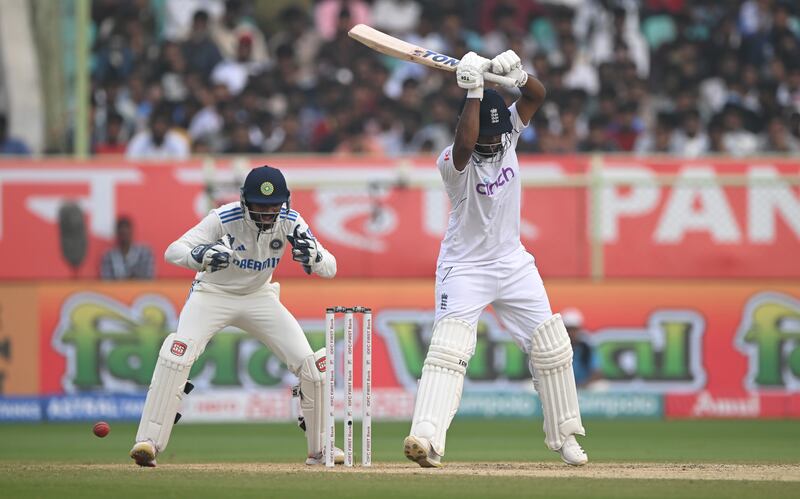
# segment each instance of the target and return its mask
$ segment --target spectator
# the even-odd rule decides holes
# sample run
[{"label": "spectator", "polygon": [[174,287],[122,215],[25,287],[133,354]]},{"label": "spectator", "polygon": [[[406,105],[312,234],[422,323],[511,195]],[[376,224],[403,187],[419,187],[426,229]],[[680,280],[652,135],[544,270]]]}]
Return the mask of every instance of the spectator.
[{"label": "spectator", "polygon": [[165,0],[164,5],[165,22],[163,36],[168,41],[180,42],[185,40],[189,35],[191,28],[194,15],[201,10],[209,14],[210,17],[216,19],[222,16],[225,7],[223,0]]},{"label": "spectator", "polygon": [[244,7],[243,0],[226,0],[224,13],[219,20],[212,23],[211,28],[211,37],[225,59],[234,59],[238,58],[241,40],[246,37],[251,43],[251,52],[250,61],[263,65],[269,65],[270,57],[264,35],[259,28],[244,15]]},{"label": "spectator", "polygon": [[234,125],[230,135],[230,141],[228,147],[223,151],[227,154],[254,154],[263,153],[262,149],[251,142],[251,134],[250,127],[247,123],[241,122]]},{"label": "spectator", "polygon": [[615,142],[618,149],[622,151],[632,151],[635,143],[644,128],[642,121],[637,116],[638,106],[635,102],[629,101],[621,105],[619,111],[617,119],[613,120],[609,129],[609,137]]},{"label": "spectator", "polygon": [[314,30],[307,13],[298,6],[289,6],[280,13],[281,24],[285,29],[276,33],[270,38],[269,45],[271,56],[275,57],[279,47],[290,44],[293,49],[293,53],[298,70],[298,82],[304,87],[310,87],[316,82],[316,73],[317,57],[322,42],[318,33]]},{"label": "spectator", "polygon": [[348,29],[356,24],[371,24],[370,7],[368,3],[362,0],[323,0],[315,6],[315,22],[317,31],[325,41],[329,41],[333,40],[340,29],[340,23],[343,18],[347,17],[349,25]]},{"label": "spectator", "polygon": [[251,77],[257,76],[264,67],[262,63],[258,62],[253,59],[253,41],[249,34],[244,33],[239,37],[238,46],[235,59],[225,59],[215,66],[211,74],[211,81],[215,84],[224,84],[228,89],[230,95],[237,96],[243,91]]},{"label": "spectator", "polygon": [[697,157],[707,153],[709,149],[709,138],[702,128],[702,124],[699,112],[695,110],[690,110],[683,115],[681,127],[677,130],[674,139],[672,150],[675,154],[687,157]]},{"label": "spectator", "polygon": [[676,150],[676,146],[674,134],[674,118],[671,114],[663,113],[657,119],[656,125],[653,131],[640,136],[634,147],[635,152],[639,154],[667,154]]},{"label": "spectator", "polygon": [[29,155],[31,152],[27,145],[23,141],[9,136],[8,131],[8,125],[7,116],[4,114],[0,114],[0,155]]},{"label": "spectator", "polygon": [[116,155],[123,155],[126,150],[126,132],[123,119],[118,113],[112,113],[107,120],[105,131],[105,139],[95,144],[94,150],[95,154]]},{"label": "spectator", "polygon": [[765,152],[783,154],[787,154],[800,152],[800,144],[792,137],[783,121],[780,117],[776,116],[770,119],[767,126],[767,130],[762,142],[760,149]]},{"label": "spectator", "polygon": [[198,109],[193,115],[190,120],[188,131],[190,137],[193,142],[198,140],[213,141],[222,129],[224,123],[221,115],[218,109],[217,101],[214,95],[209,89],[202,87],[196,94]]},{"label": "spectator", "polygon": [[588,127],[588,134],[586,138],[578,144],[578,152],[613,152],[618,150],[617,146],[613,141],[608,138],[607,129],[607,120],[601,116],[597,116],[590,119]]},{"label": "spectator", "polygon": [[373,5],[371,15],[373,26],[377,29],[402,36],[413,30],[418,24],[422,11],[422,7],[419,2],[411,0],[376,0]]},{"label": "spectator", "polygon": [[197,72],[205,78],[210,74],[213,69],[222,59],[219,49],[215,44],[210,35],[209,28],[209,16],[207,12],[203,10],[199,10],[194,14],[192,22],[191,29],[188,39],[181,45],[183,55],[190,71]]},{"label": "spectator", "polygon": [[159,110],[153,113],[150,122],[150,127],[136,134],[129,143],[126,150],[126,156],[131,159],[186,159],[189,155],[189,141],[183,134],[171,129],[172,121],[169,113],[165,110]]},{"label": "spectator", "polygon": [[164,100],[171,103],[178,104],[188,99],[189,95],[186,78],[188,70],[186,60],[178,45],[174,43],[168,42],[164,44],[162,51],[161,72],[161,87],[163,90]]},{"label": "spectator", "polygon": [[[97,0],[91,10],[97,33],[93,56],[97,63],[92,76],[92,102],[98,147],[117,132],[110,116],[120,114],[124,120],[123,130],[147,131],[153,110],[167,104],[175,125],[189,128],[196,150],[222,152],[232,144],[226,135],[238,122],[259,123],[250,129],[250,143],[273,152],[375,149],[370,143],[377,141],[385,154],[404,154],[429,148],[444,140],[437,117],[445,106],[455,116],[461,96],[446,74],[382,56],[354,42],[345,34],[353,24],[373,19],[381,26],[420,46],[459,57],[470,49],[486,55],[511,47],[521,56],[524,68],[533,71],[546,85],[549,95],[536,121],[520,138],[520,150],[560,153],[621,150],[660,151],[695,156],[708,153],[745,154],[791,150],[799,139],[800,87],[800,26],[797,3],[783,0],[712,2],[609,0],[592,2],[485,0],[465,15],[456,1],[426,2],[419,0],[326,0],[294,3],[285,8],[260,9],[259,13],[280,12],[280,17],[265,19],[271,25],[266,66],[257,51],[264,33],[248,20],[250,0],[160,0],[168,17],[161,33],[151,0],[136,0],[120,6],[118,0]],[[657,117],[667,114],[679,118],[679,123],[666,123]],[[109,146],[119,148],[127,135],[122,133]],[[739,117],[731,117],[730,106],[738,108]],[[774,116],[784,119],[783,131]],[[270,116],[264,124],[255,116]]]},{"label": "spectator", "polygon": [[735,156],[741,156],[753,154],[757,151],[758,145],[758,139],[756,135],[745,129],[742,109],[738,106],[729,104],[723,112],[723,116],[722,121],[724,130],[722,139],[725,151]]},{"label": "spectator", "polygon": [[576,89],[582,89],[590,95],[597,95],[599,88],[599,84],[597,70],[591,63],[586,55],[578,49],[577,43],[575,38],[571,36],[566,36],[562,38],[560,45],[563,61],[569,66],[564,76],[564,83],[567,88]]},{"label": "spectator", "polygon": [[102,256],[100,274],[101,278],[105,280],[144,279],[152,279],[154,274],[154,262],[152,252],[148,246],[134,243],[133,223],[130,218],[122,216],[117,219],[116,230],[116,246],[108,251]]},{"label": "spectator", "polygon": [[583,327],[583,314],[576,308],[569,307],[561,311],[562,320],[569,336],[573,352],[573,368],[577,388],[585,388],[591,383],[602,378],[599,368],[597,357],[592,346],[586,339]]}]

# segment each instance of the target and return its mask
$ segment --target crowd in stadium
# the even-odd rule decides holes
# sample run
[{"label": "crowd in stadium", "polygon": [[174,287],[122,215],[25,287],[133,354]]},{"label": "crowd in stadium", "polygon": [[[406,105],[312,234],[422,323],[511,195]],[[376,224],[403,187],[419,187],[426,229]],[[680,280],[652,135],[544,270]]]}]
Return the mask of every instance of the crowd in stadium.
[{"label": "crowd in stadium", "polygon": [[450,74],[382,56],[351,40],[346,33],[355,23],[364,23],[429,49],[458,57],[471,50],[490,58],[509,48],[521,55],[525,69],[545,83],[548,99],[520,139],[518,152],[563,153],[598,151],[696,156],[706,154],[748,155],[798,152],[800,142],[800,3],[782,0],[586,0],[472,0],[329,0],[297,2],[230,0],[93,1],[92,95],[93,152],[123,154],[133,158],[178,158],[207,153],[373,153],[389,155],[438,152],[451,142],[463,92]]}]

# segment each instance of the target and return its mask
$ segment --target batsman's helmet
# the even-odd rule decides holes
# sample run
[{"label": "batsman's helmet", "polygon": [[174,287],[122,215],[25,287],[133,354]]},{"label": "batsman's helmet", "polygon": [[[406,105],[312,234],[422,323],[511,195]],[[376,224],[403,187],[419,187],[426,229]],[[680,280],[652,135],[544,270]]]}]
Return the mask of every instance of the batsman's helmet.
[{"label": "batsman's helmet", "polygon": [[[513,129],[510,112],[503,97],[496,91],[492,89],[485,89],[479,108],[479,141],[475,147],[474,154],[485,159],[493,157],[497,160],[501,160],[510,146],[510,133]],[[480,142],[490,137],[495,139],[490,142]],[[461,106],[462,111],[466,101],[466,95]]]},{"label": "batsman's helmet", "polygon": [[[480,104],[479,117],[479,136],[495,136],[504,134],[512,131],[511,115],[503,97],[495,89],[485,89],[483,97]],[[463,111],[467,99],[466,96],[462,99],[459,114]]]}]

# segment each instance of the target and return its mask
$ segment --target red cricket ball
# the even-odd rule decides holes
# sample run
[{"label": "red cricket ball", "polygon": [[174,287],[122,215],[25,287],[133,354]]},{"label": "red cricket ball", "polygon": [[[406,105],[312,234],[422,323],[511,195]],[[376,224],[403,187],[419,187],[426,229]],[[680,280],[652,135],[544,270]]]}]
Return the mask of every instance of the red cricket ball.
[{"label": "red cricket ball", "polygon": [[102,421],[96,423],[93,428],[93,433],[98,437],[102,438],[108,435],[110,431],[110,427],[108,423]]}]

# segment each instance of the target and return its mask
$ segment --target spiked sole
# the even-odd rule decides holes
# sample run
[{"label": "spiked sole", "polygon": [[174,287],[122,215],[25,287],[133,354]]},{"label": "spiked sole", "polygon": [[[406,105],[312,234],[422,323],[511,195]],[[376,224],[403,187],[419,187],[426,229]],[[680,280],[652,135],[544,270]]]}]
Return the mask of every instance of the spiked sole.
[{"label": "spiked sole", "polygon": [[426,446],[415,437],[413,436],[407,436],[404,441],[404,454],[408,459],[417,463],[420,467],[427,468],[441,468],[442,466],[441,461],[430,459]]}]

